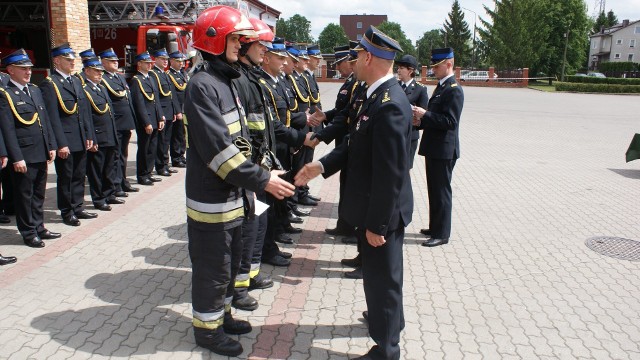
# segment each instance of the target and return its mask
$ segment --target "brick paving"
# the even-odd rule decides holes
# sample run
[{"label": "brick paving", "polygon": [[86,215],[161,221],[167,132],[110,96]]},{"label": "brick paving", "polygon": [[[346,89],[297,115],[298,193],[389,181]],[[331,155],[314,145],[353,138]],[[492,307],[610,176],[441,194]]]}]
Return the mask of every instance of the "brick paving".
[{"label": "brick paving", "polygon": [[[546,93],[525,89],[465,88],[466,100],[461,126],[462,157],[454,170],[453,238],[448,245],[431,249],[423,248],[418,230],[428,224],[423,158],[418,155],[412,171],[415,199],[414,222],[407,228],[405,252],[405,313],[407,322],[401,341],[404,359],[640,359],[640,263],[604,257],[584,247],[585,240],[596,235],[640,240],[638,201],[640,197],[640,162],[624,163],[624,153],[633,134],[640,131],[640,101],[634,96]],[[25,247],[13,223],[0,226],[0,253],[19,257],[18,264],[0,267],[0,358],[21,359],[153,358],[158,359],[221,358],[195,346],[191,329],[190,266],[187,251],[183,182],[184,171],[128,197],[126,202],[75,229],[62,224],[55,207],[55,176],[50,168],[45,214],[47,228],[64,233],[62,239],[49,241],[43,250]],[[273,288],[251,292],[261,304],[254,312],[236,311],[237,317],[250,320],[255,330],[239,338],[245,349],[240,359],[345,359],[363,354],[373,345],[361,316],[365,306],[361,281],[344,279],[340,259],[354,256],[356,248],[322,232],[336,223],[338,183],[336,176],[311,182],[312,193],[323,197],[292,246],[284,246],[295,254],[290,268],[262,267],[276,280]],[[340,84],[320,83],[325,106],[330,106]],[[319,156],[333,148],[322,144],[316,151]]]}]

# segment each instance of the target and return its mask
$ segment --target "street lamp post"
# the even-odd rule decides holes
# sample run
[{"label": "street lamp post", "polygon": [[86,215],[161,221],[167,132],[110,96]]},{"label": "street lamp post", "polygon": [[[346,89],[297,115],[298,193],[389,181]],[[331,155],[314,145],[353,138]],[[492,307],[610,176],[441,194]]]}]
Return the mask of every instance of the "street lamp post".
[{"label": "street lamp post", "polygon": [[567,51],[569,34],[570,34],[570,29],[571,23],[570,21],[566,32],[564,35],[565,39],[565,43],[563,56],[563,60],[561,74],[561,81],[564,82],[565,74],[566,55]]},{"label": "street lamp post", "polygon": [[476,49],[476,28],[477,30],[476,24],[477,16],[476,12],[467,8],[461,6],[462,9],[469,11],[473,13],[474,13],[474,26],[473,41],[472,60],[472,68],[475,69]]}]

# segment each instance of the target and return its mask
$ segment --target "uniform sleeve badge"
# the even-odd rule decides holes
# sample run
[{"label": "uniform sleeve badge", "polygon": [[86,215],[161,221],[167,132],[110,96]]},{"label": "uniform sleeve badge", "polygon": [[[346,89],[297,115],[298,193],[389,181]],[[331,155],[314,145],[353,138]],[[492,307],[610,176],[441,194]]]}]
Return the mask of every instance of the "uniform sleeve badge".
[{"label": "uniform sleeve badge", "polygon": [[381,102],[384,103],[389,101],[392,99],[389,97],[389,93],[388,91],[389,90],[385,91],[384,96]]},{"label": "uniform sleeve badge", "polygon": [[347,89],[345,89],[341,91],[340,92],[341,95],[346,95],[348,94],[348,90]]}]

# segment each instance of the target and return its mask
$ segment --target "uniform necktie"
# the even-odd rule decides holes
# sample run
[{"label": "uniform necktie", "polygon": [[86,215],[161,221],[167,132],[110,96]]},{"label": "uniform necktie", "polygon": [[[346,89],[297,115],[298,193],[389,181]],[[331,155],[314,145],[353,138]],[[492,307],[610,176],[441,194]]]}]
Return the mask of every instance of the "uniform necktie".
[{"label": "uniform necktie", "polygon": [[402,83],[401,86],[403,90],[406,90],[406,86],[407,87],[405,83]]},{"label": "uniform necktie", "polygon": [[24,86],[23,88],[23,92],[29,97],[31,97],[30,94],[29,89],[28,91],[28,86]]},{"label": "uniform necktie", "polygon": [[69,84],[73,85],[73,82],[71,76],[70,76],[66,78],[68,79],[67,80]]}]

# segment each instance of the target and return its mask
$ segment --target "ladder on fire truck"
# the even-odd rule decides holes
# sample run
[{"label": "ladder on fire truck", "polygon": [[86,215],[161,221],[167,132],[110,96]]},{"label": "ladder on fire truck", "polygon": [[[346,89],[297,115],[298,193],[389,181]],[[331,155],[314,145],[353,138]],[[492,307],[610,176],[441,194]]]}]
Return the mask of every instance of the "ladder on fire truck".
[{"label": "ladder on fire truck", "polygon": [[45,4],[41,1],[38,2],[34,1],[22,1],[24,2],[0,3],[0,25],[12,26],[18,25],[31,27],[38,26],[43,26],[45,23],[45,17],[46,9]]},{"label": "ladder on fire truck", "polygon": [[236,0],[225,1],[215,0],[132,0],[98,1],[90,0],[88,2],[90,21],[90,26],[100,27],[107,26],[123,26],[147,24],[152,24],[163,22],[191,24],[195,22],[198,14],[209,7],[217,5],[226,5],[235,6]]}]

